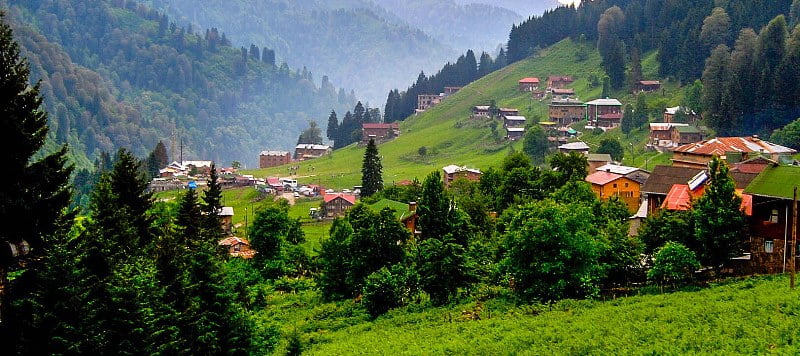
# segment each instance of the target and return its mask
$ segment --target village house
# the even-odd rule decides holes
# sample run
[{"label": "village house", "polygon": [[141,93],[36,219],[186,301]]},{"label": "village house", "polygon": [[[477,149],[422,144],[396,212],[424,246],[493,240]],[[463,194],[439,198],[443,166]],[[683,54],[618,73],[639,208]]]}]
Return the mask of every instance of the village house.
[{"label": "village house", "polygon": [[638,210],[640,195],[640,183],[621,174],[613,173],[599,169],[599,170],[592,174],[587,176],[585,180],[591,184],[593,192],[602,200],[607,200],[613,197],[617,197],[627,205],[629,211],[633,212]]},{"label": "village house", "polygon": [[779,161],[781,157],[796,154],[796,150],[768,142],[760,139],[756,136],[749,137],[721,137],[684,145],[679,147],[674,150],[672,161],[674,166],[680,166],[700,168],[705,168],[714,156],[718,156],[733,163],[764,155],[775,161]]},{"label": "village house", "polygon": [[446,87],[445,86],[443,95],[446,98],[456,93],[463,88],[461,87]]},{"label": "village house", "polygon": [[675,123],[675,117],[680,110],[685,114],[688,119],[688,123],[694,123],[699,119],[699,115],[693,111],[679,106],[674,107],[666,108],[663,114],[663,122],[668,123]]},{"label": "village house", "polygon": [[421,94],[423,95],[418,95],[418,97],[416,113],[421,113],[433,107],[441,102],[444,98],[444,94]]},{"label": "village house", "polygon": [[547,79],[546,83],[546,87],[550,89],[559,89],[564,88],[574,82],[574,79],[570,76],[551,75]]},{"label": "village house", "polygon": [[556,98],[557,97],[566,98],[575,96],[575,90],[571,88],[555,88],[551,90],[552,97]]},{"label": "village house", "polygon": [[597,99],[587,103],[587,117],[590,126],[608,129],[619,127],[623,118],[622,107],[622,103],[616,99],[604,98],[606,99]]},{"label": "village house", "polygon": [[673,147],[672,135],[672,131],[674,127],[679,126],[688,126],[688,124],[674,123],[649,123],[650,133],[648,143],[649,146],[656,147]]},{"label": "village house", "polygon": [[532,92],[537,89],[538,89],[540,82],[538,78],[532,77],[528,77],[530,78],[524,78],[520,80],[519,81],[519,91],[524,92]]},{"label": "village house", "polygon": [[522,116],[504,116],[503,119],[503,124],[505,128],[512,127],[525,127],[526,123],[526,117]]},{"label": "village house", "polygon": [[690,126],[673,126],[671,130],[671,140],[674,145],[683,145],[704,140],[705,138],[705,131],[698,127],[689,125]]},{"label": "village house", "polygon": [[574,142],[565,144],[558,146],[558,150],[563,153],[568,154],[572,152],[576,152],[588,155],[590,148],[586,143],[581,141]]},{"label": "village house", "polygon": [[511,141],[515,141],[520,139],[524,136],[525,128],[523,127],[507,127],[506,129],[507,135],[506,133],[506,138]]},{"label": "village house", "polygon": [[588,174],[595,173],[599,168],[608,164],[613,163],[613,159],[611,158],[610,154],[587,153],[588,171],[587,169]]},{"label": "village house", "polygon": [[218,245],[228,250],[228,254],[232,257],[236,257],[246,259],[250,259],[254,257],[257,252],[251,248],[249,243],[247,240],[237,237],[233,236],[229,236],[219,241]]},{"label": "village house", "polygon": [[221,226],[223,230],[226,234],[230,235],[232,234],[234,210],[233,207],[222,207],[218,214],[220,221]]},{"label": "village house", "polygon": [[287,151],[262,151],[259,156],[259,168],[266,168],[289,164],[292,158],[291,153]]},{"label": "village house", "polygon": [[472,116],[475,118],[481,117],[485,117],[487,118],[491,116],[490,110],[490,106],[474,106],[472,112]]},{"label": "village house", "polygon": [[148,187],[148,192],[159,192],[175,190],[180,190],[184,188],[184,184],[180,181],[176,179],[162,178],[154,178],[150,183]]},{"label": "village house", "polygon": [[786,271],[790,262],[790,253],[792,246],[792,228],[799,232],[798,225],[792,224],[794,188],[800,186],[800,167],[794,166],[781,166],[773,165],[765,169],[745,188],[743,198],[749,196],[751,200],[749,225],[751,233],[749,243],[750,260],[749,273],[780,273]]},{"label": "village house", "polygon": [[356,196],[351,194],[343,193],[324,194],[324,202],[322,208],[322,216],[330,219],[343,216],[356,202]]},{"label": "village house", "polygon": [[480,170],[467,168],[466,166],[448,165],[450,166],[443,167],[444,175],[444,182],[447,187],[455,180],[461,178],[476,182],[480,180],[482,174]]},{"label": "village house", "polygon": [[383,199],[369,206],[374,212],[379,213],[385,208],[389,208],[393,210],[398,221],[400,221],[413,236],[419,236],[420,232],[416,229],[418,220],[417,207],[417,202],[411,202],[406,204],[396,201],[387,199]]},{"label": "village house", "polygon": [[586,104],[579,100],[573,99],[555,99],[549,105],[549,120],[555,122],[563,126],[571,125],[586,118]]},{"label": "village house", "polygon": [[644,80],[636,82],[633,93],[642,92],[651,92],[656,91],[661,89],[661,82],[656,80]]},{"label": "village house", "polygon": [[362,124],[362,138],[361,143],[364,145],[368,144],[370,139],[375,139],[376,144],[392,140],[400,135],[400,129],[399,124],[395,122],[396,123],[366,123]]},{"label": "village house", "polygon": [[499,108],[499,114],[501,117],[512,116],[519,116],[520,113],[518,109],[512,108]]},{"label": "village house", "polygon": [[295,160],[302,161],[317,158],[330,154],[332,150],[331,146],[327,145],[307,144],[300,144],[296,146],[295,153]]}]

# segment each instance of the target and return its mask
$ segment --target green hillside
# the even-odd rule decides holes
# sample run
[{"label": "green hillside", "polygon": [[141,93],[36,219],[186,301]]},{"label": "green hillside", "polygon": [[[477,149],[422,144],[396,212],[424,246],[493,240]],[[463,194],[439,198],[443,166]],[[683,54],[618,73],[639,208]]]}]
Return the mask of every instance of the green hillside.
[{"label": "green hillside", "polygon": [[[529,94],[517,92],[518,80],[524,77],[535,76],[543,79],[550,75],[571,75],[577,79],[572,86],[580,99],[587,101],[599,97],[602,91],[601,86],[590,86],[590,77],[604,77],[599,55],[592,44],[579,44],[569,40],[564,40],[532,57],[490,74],[466,87],[437,106],[420,115],[410,117],[401,123],[402,134],[398,139],[378,146],[383,159],[385,184],[416,177],[421,178],[433,170],[452,164],[485,169],[498,164],[511,149],[522,150],[521,142],[511,143],[493,138],[490,121],[469,119],[473,105],[487,105],[494,99],[498,106],[516,108],[531,121],[538,121],[547,117],[548,100],[533,100]],[[360,172],[363,148],[353,145],[334,152],[332,156],[301,163],[298,172],[301,183],[321,184],[327,187],[342,188],[360,184]],[[652,154],[645,155],[643,151],[648,129],[642,128],[625,137],[618,129],[599,135],[587,133],[581,138],[596,146],[602,138],[611,137],[620,139],[628,154],[633,142],[636,163],[626,157],[625,163],[634,163],[638,166],[667,162],[669,156]],[[648,105],[658,109],[679,103],[680,93],[675,83],[665,83],[665,91],[647,95]],[[655,53],[651,53],[642,60],[644,74],[652,79],[657,71]],[[286,175],[285,167],[249,171],[257,176]],[[634,104],[635,100],[631,94],[617,93],[622,102]],[[427,155],[419,156],[419,147],[426,147]],[[498,136],[502,136],[502,124],[497,125]],[[582,53],[583,60],[578,60],[578,53]]]},{"label": "green hillside", "polygon": [[[428,309],[423,312],[414,312],[412,307],[393,311],[373,322],[360,323],[331,332],[320,330],[311,338],[310,354],[330,355],[359,354],[462,354],[473,355],[522,354],[568,355],[590,354],[797,354],[800,334],[796,326],[800,320],[800,291],[788,289],[788,277],[772,277],[734,282],[696,291],[620,298],[604,302],[564,300],[551,306],[511,306],[494,298],[478,305],[471,303],[452,308]],[[310,328],[315,321],[300,322],[297,328]],[[347,324],[328,321],[327,325]]]}]

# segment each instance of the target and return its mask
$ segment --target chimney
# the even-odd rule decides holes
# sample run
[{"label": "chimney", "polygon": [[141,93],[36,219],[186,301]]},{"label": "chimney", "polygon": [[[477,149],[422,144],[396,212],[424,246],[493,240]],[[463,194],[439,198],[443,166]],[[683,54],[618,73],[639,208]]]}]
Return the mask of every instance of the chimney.
[{"label": "chimney", "polygon": [[409,205],[409,211],[411,212],[415,212],[417,208],[417,203],[415,202],[409,202],[408,207]]}]

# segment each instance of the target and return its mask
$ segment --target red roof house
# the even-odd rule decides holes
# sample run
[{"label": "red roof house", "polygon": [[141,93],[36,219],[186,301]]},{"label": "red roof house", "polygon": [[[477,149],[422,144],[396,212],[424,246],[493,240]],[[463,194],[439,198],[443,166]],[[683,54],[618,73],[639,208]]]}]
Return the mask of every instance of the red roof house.
[{"label": "red roof house", "polygon": [[540,82],[538,78],[534,78],[530,77],[528,78],[524,78],[520,80],[519,81],[519,91],[524,91],[531,92],[535,90],[539,87]]},{"label": "red roof house", "polygon": [[355,195],[343,193],[333,193],[331,194],[325,194],[324,199],[323,210],[322,212],[324,217],[333,218],[341,216],[354,205],[355,205],[356,199]]}]

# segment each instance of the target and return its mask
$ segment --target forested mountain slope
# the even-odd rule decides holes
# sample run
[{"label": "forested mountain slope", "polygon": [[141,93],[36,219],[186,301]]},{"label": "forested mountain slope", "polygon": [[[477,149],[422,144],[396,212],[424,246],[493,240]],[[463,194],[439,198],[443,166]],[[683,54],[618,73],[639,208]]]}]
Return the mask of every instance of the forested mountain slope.
[{"label": "forested mountain slope", "polygon": [[509,31],[512,25],[521,21],[523,17],[511,10],[484,3],[459,4],[452,0],[439,1],[435,0],[411,0],[407,1],[385,0],[373,0],[408,23],[424,31],[440,41],[460,51],[471,49],[478,51],[485,51],[494,52],[499,45],[507,40]]},{"label": "forested mountain slope", "polygon": [[70,142],[77,162],[84,167],[101,152],[127,146],[142,157],[160,140],[183,142],[184,158],[200,158],[228,162],[235,159],[254,165],[259,151],[268,148],[287,148],[294,145],[296,136],[309,120],[323,121],[332,108],[352,107],[355,99],[323,79],[321,88],[316,87],[311,72],[292,71],[286,66],[277,67],[271,59],[272,52],[266,48],[241,49],[232,47],[221,30],[213,29],[203,33],[171,23],[166,16],[131,1],[118,0],[52,1],[9,0],[2,3],[31,64],[33,80],[41,80],[46,109],[51,115],[51,133],[57,142]]},{"label": "forested mountain slope", "polygon": [[362,0],[325,1],[319,0],[288,1],[284,0],[216,0],[199,2],[191,0],[141,0],[163,10],[183,23],[187,22],[206,27],[222,27],[234,43],[248,45],[252,43],[265,45],[276,50],[279,61],[285,61],[292,67],[306,66],[314,71],[329,74],[331,81],[345,87],[354,88],[360,97],[372,103],[383,102],[386,93],[394,86],[416,76],[420,70],[432,71],[457,53],[421,31],[402,24],[395,18],[370,2]]}]

